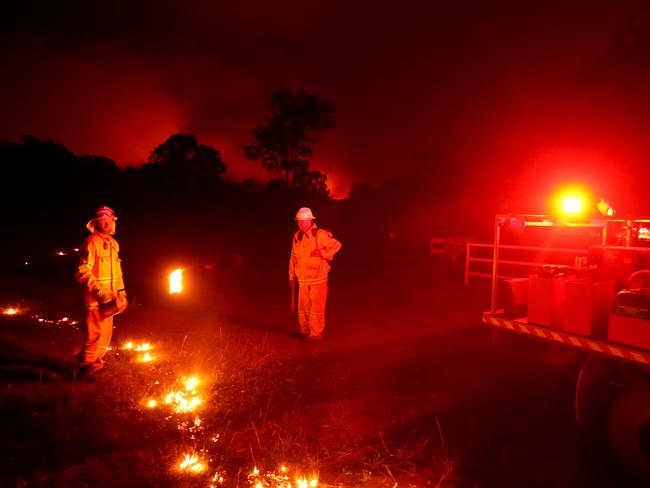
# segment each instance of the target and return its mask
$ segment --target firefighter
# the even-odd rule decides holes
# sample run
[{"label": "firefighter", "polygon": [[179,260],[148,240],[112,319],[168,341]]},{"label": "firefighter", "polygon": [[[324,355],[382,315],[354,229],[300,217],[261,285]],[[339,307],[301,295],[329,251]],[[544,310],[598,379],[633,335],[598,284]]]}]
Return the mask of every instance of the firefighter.
[{"label": "firefighter", "polygon": [[289,267],[289,277],[292,294],[297,280],[298,286],[298,319],[301,337],[311,339],[320,339],[325,325],[325,310],[328,287],[328,275],[330,268],[330,262],[341,247],[341,243],[333,237],[331,232],[318,228],[315,223],[315,218],[310,208],[304,207],[299,209],[295,217],[299,230],[295,232],[293,237]]},{"label": "firefighter", "polygon": [[113,322],[113,315],[122,312],[128,305],[119,256],[119,245],[112,236],[115,232],[115,213],[111,208],[104,206],[96,210],[94,218],[85,225],[91,233],[85,240],[80,250],[80,258],[76,278],[81,287],[86,309],[85,336],[84,347],[79,359],[79,365],[82,377],[93,375],[104,368],[104,358],[107,354],[112,336]]}]

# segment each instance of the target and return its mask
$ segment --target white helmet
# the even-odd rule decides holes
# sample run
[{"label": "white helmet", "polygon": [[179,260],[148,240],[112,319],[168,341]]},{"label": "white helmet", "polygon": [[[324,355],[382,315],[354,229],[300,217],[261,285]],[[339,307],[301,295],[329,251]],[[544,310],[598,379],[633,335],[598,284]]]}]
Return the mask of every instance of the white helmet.
[{"label": "white helmet", "polygon": [[295,220],[315,220],[315,216],[313,214],[310,208],[306,207],[301,207],[298,211],[296,215]]},{"label": "white helmet", "polygon": [[87,223],[86,227],[90,232],[94,232],[95,228],[94,224],[96,219],[104,218],[108,218],[113,219],[113,222],[117,220],[114,212],[111,208],[106,206],[103,206],[98,208],[95,212],[94,218]]}]

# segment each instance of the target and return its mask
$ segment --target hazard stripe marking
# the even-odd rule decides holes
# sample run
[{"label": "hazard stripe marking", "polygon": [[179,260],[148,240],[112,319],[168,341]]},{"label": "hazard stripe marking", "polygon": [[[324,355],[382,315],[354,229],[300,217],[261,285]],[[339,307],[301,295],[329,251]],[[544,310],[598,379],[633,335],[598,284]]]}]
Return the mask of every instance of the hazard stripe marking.
[{"label": "hazard stripe marking", "polygon": [[617,348],[613,347],[611,347],[609,348],[611,353],[618,357],[624,357],[622,352]]},{"label": "hazard stripe marking", "polygon": [[505,319],[488,314],[483,314],[483,323],[490,324],[505,329],[573,346],[585,350],[592,351],[635,362],[645,365],[650,365],[650,352],[646,353],[638,350],[617,345],[611,345],[607,343],[599,342],[590,339],[572,335],[549,329],[542,326],[531,325],[522,321],[526,319],[515,320]]},{"label": "hazard stripe marking", "polygon": [[592,350],[595,350],[599,352],[602,352],[602,349],[595,343],[591,341],[587,341],[587,343]]}]

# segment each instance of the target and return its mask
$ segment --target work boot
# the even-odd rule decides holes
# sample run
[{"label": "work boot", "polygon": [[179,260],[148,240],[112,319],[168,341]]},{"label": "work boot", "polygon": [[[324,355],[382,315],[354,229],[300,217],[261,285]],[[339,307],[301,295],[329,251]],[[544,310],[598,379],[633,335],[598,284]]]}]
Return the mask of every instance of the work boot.
[{"label": "work boot", "polygon": [[78,379],[83,380],[89,380],[95,376],[98,372],[102,371],[105,367],[102,360],[99,359],[92,363],[82,363],[79,368]]}]

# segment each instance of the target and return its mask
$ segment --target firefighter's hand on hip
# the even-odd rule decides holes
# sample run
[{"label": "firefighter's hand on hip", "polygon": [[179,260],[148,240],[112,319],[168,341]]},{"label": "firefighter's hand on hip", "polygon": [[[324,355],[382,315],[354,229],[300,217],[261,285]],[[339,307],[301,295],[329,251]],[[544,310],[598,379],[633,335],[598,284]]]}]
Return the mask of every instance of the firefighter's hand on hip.
[{"label": "firefighter's hand on hip", "polygon": [[322,257],[321,251],[318,249],[316,249],[312,251],[311,254],[312,257]]}]

